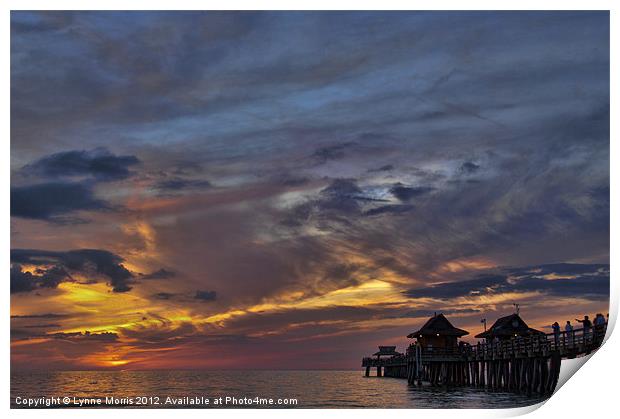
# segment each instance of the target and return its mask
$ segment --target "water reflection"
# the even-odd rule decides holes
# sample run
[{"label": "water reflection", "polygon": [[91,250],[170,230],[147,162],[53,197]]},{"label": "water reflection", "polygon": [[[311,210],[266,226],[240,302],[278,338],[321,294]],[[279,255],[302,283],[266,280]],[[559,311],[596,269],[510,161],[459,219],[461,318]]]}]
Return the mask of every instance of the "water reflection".
[{"label": "water reflection", "polygon": [[117,397],[156,396],[163,400],[168,396],[175,398],[201,396],[212,398],[231,396],[241,398],[245,397],[290,398],[298,398],[298,407],[318,408],[510,408],[526,406],[540,402],[545,399],[522,395],[468,388],[449,389],[408,386],[404,379],[365,377],[358,371],[185,371],[70,371],[48,372],[18,372],[11,374],[11,405],[16,408],[15,397]]}]

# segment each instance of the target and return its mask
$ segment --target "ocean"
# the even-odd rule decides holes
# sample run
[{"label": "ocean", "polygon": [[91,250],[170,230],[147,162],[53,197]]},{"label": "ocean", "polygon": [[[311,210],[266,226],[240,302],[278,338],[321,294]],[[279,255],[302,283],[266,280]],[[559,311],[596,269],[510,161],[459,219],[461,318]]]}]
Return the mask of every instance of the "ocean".
[{"label": "ocean", "polygon": [[240,408],[281,407],[310,408],[512,408],[526,406],[541,402],[543,398],[503,392],[495,392],[471,388],[458,388],[450,389],[409,386],[405,379],[364,377],[362,371],[203,371],[170,370],[166,371],[83,371],[11,372],[11,408],[27,407],[24,403],[45,407],[78,407],[81,402],[83,407],[174,408],[206,408],[213,407]]}]

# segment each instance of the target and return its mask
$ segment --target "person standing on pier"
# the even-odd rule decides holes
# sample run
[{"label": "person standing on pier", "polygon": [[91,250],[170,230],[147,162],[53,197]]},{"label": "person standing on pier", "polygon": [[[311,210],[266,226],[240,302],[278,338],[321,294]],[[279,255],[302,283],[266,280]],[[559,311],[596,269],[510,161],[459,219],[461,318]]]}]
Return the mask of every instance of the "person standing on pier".
[{"label": "person standing on pier", "polygon": [[571,321],[567,321],[565,327],[566,337],[568,341],[567,344],[565,341],[565,346],[566,344],[570,347],[574,346],[573,345],[574,337],[573,327],[570,322]]},{"label": "person standing on pier", "polygon": [[560,326],[558,322],[557,321],[553,323],[552,328],[554,336],[554,340],[555,348],[558,348],[559,346]]},{"label": "person standing on pier", "polygon": [[605,326],[606,320],[602,313],[597,313],[594,322],[594,342],[597,346],[601,344],[604,338],[605,332]]},{"label": "person standing on pier", "polygon": [[583,324],[584,343],[587,344],[590,339],[590,333],[592,325],[592,323],[589,319],[589,316],[585,315],[583,320],[575,319],[577,321]]}]

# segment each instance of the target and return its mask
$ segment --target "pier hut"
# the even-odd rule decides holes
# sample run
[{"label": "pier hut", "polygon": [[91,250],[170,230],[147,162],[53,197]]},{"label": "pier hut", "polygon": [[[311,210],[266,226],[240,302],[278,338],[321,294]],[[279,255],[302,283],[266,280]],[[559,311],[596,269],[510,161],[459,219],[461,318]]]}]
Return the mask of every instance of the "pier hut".
[{"label": "pier hut", "polygon": [[370,373],[370,369],[372,365],[376,366],[377,370],[377,376],[380,377],[382,376],[382,368],[383,364],[381,361],[381,357],[387,358],[391,358],[397,356],[402,356],[402,354],[396,351],[396,346],[378,346],[379,350],[372,355],[377,359],[372,363],[367,363],[366,368],[365,376],[369,377]]},{"label": "pier hut", "polygon": [[396,351],[396,346],[379,346],[379,351],[372,355],[377,357],[379,360],[381,356],[388,357],[400,355],[402,354]]},{"label": "pier hut", "polygon": [[446,317],[441,313],[433,316],[418,330],[406,336],[411,339],[416,339],[418,344],[423,348],[453,348],[457,347],[457,339],[470,333],[467,331],[454,327]]},{"label": "pier hut", "polygon": [[491,342],[494,340],[505,341],[517,337],[528,337],[545,336],[544,332],[531,328],[527,324],[517,313],[516,313],[500,318],[486,331],[475,336],[477,338],[484,338],[487,342]]}]

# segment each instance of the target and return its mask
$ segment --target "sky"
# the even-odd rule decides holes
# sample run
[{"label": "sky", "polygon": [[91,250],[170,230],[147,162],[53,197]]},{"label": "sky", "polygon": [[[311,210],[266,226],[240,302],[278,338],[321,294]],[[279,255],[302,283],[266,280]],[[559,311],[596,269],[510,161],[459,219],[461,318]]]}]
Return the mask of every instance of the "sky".
[{"label": "sky", "polygon": [[11,12],[11,363],[13,369],[351,369],[383,343],[404,351],[409,335],[437,311],[473,336],[482,331],[481,318],[490,322],[519,308],[529,326],[549,332],[551,323],[609,311],[609,14],[603,12]]}]

